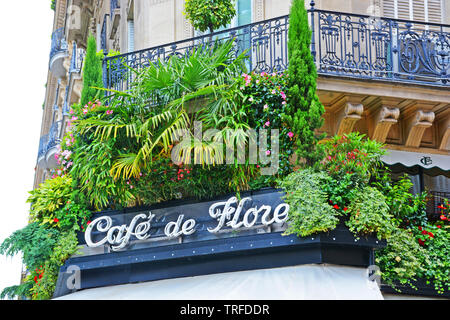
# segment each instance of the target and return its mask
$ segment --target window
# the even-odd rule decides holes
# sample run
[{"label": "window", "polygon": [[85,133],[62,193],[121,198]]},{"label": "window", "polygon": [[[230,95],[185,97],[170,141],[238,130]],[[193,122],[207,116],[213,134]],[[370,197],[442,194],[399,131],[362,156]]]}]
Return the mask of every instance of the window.
[{"label": "window", "polygon": [[442,0],[383,0],[383,15],[388,18],[419,21],[423,22],[438,23],[442,23],[442,10],[443,6],[442,4]]}]

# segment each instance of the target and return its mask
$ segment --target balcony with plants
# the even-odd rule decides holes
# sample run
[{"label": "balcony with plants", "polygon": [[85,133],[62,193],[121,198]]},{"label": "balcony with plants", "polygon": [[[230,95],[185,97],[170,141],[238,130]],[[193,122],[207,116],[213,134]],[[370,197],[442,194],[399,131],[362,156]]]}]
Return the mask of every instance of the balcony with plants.
[{"label": "balcony with plants", "polygon": [[[319,76],[326,76],[387,82],[416,84],[448,88],[450,84],[450,25],[385,18],[315,9],[315,2],[311,0],[311,6],[308,12],[311,31],[311,51]],[[126,90],[130,75],[128,67],[135,69],[144,68],[160,60],[166,61],[173,55],[181,56],[190,52],[194,47],[207,46],[211,41],[222,42],[233,40],[233,51],[236,56],[247,50],[246,64],[249,70],[258,73],[282,72],[288,69],[288,40],[289,16],[279,17],[167,44],[107,58],[104,62],[104,88]]]},{"label": "balcony with plants", "polygon": [[[22,285],[8,288],[2,293],[3,297],[25,296],[31,299],[48,299],[52,297],[60,268],[69,257],[78,253],[78,235],[83,233],[96,211],[147,207],[173,200],[206,200],[230,194],[239,195],[248,191],[274,187],[284,193],[283,199],[292,208],[283,235],[292,234],[302,238],[344,228],[356,242],[360,239],[374,239],[381,243],[375,255],[384,283],[395,289],[416,288],[421,280],[429,282],[433,293],[448,296],[450,269],[448,249],[450,221],[448,200],[443,198],[437,208],[441,214],[437,217],[426,213],[427,193],[410,194],[412,184],[407,175],[395,181],[381,159],[386,152],[383,144],[356,132],[332,137],[327,140],[316,130],[323,125],[324,108],[317,95],[317,55],[312,54],[308,15],[302,0],[294,0],[290,16],[253,25],[261,37],[254,39],[252,26],[229,30],[154,49],[105,59],[103,63],[98,57],[95,38],[90,38],[86,54],[81,103],[72,105],[69,111],[69,129],[60,142],[61,148],[54,157],[58,165],[55,175],[29,194],[31,223],[8,238],[0,247],[0,253],[11,256],[21,251],[29,274]],[[231,157],[225,165],[223,143],[247,149],[252,138],[249,130],[278,130],[279,140],[261,139],[259,145],[267,145],[258,153],[257,162]],[[227,24],[233,15],[233,8],[226,7],[225,1],[221,12],[228,12],[214,29]],[[202,132],[214,131],[207,139],[199,139],[197,132],[199,122]],[[213,9],[199,14],[204,25],[207,16],[213,14]],[[183,129],[189,139],[183,139],[176,133]],[[265,174],[271,165],[275,164],[275,172]],[[238,39],[246,39],[248,45],[239,45]],[[42,144],[50,144],[51,137],[42,139]],[[134,68],[133,72],[124,72],[126,66]]]}]

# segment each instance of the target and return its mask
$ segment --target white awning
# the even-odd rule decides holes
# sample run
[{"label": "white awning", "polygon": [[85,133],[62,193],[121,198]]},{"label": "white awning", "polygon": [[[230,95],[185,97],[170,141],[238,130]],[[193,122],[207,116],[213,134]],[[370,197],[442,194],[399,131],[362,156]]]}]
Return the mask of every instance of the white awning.
[{"label": "white awning", "polygon": [[422,167],[426,169],[435,169],[437,168],[443,171],[450,172],[450,155],[430,154],[423,153],[402,151],[394,150],[386,150],[389,152],[381,158],[383,162],[389,165],[401,164],[407,167],[412,167],[417,165]]},{"label": "white awning", "polygon": [[149,282],[83,290],[57,299],[55,300],[333,300],[337,299],[350,300],[382,300],[383,296],[375,282],[369,281],[367,269],[332,265],[302,265],[300,266],[226,273]]}]

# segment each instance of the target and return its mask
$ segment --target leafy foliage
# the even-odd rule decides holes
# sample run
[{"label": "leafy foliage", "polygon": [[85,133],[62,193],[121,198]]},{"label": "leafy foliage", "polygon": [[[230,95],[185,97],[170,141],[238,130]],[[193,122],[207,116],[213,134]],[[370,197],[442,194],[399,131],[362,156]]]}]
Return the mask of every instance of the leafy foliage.
[{"label": "leafy foliage", "polygon": [[363,235],[372,234],[377,234],[379,239],[386,239],[392,232],[395,227],[391,221],[393,216],[389,212],[389,208],[382,193],[375,188],[367,186],[358,193],[353,201],[349,206],[349,213],[350,217],[346,224],[352,232]]},{"label": "leafy foliage", "polygon": [[233,0],[185,0],[185,12],[186,17],[197,30],[204,32],[208,30],[212,33],[213,31],[230,23],[232,19],[236,14]]},{"label": "leafy foliage", "polygon": [[387,240],[387,246],[384,248],[376,252],[376,264],[381,268],[383,282],[384,282],[395,289],[398,283],[403,285],[407,284],[414,287],[414,281],[416,280],[419,273],[424,271],[424,267],[422,263],[426,262],[425,254],[426,254],[425,250],[421,248],[410,231],[404,229],[396,228],[392,234]]},{"label": "leafy foliage", "polygon": [[[273,73],[269,75],[265,72],[259,73],[254,73],[248,74],[244,74],[238,78],[240,88],[244,94],[243,103],[245,107],[244,111],[247,116],[249,126],[257,131],[264,129],[269,130],[274,129],[279,130],[279,140],[278,144],[279,152],[278,171],[275,175],[258,176],[254,178],[263,181],[259,181],[264,186],[274,186],[276,179],[287,175],[292,172],[293,168],[292,159],[294,152],[295,137],[289,121],[289,113],[293,108],[288,104],[286,91],[288,91],[287,81],[288,79],[286,75]],[[272,150],[271,141],[268,144],[268,150]]]},{"label": "leafy foliage", "polygon": [[323,120],[322,116],[325,110],[316,93],[316,86],[317,73],[313,58],[310,51],[311,36],[311,32],[309,28],[308,15],[303,0],[293,0],[291,5],[289,25],[288,46],[289,68],[288,66],[289,84],[289,103],[291,107],[293,116],[289,119],[293,126],[293,130],[297,137],[296,141],[297,147],[296,151],[298,156],[306,161],[306,165],[312,165],[321,159],[323,155],[321,146],[317,143],[325,136],[316,134],[315,130],[320,128],[323,124]]},{"label": "leafy foliage", "polygon": [[450,234],[447,229],[442,227],[428,224],[422,227],[412,228],[416,240],[425,250],[425,258],[423,262],[424,268],[418,272],[418,276],[427,280],[428,283],[432,282],[437,292],[442,293],[446,290],[450,290],[450,254]]},{"label": "leafy foliage", "polygon": [[290,205],[288,224],[288,228],[284,234],[296,234],[299,236],[307,236],[315,233],[333,230],[337,225],[339,221],[338,214],[328,203],[327,195],[322,189],[322,185],[328,183],[330,177],[325,173],[319,173],[315,172],[310,169],[297,171],[289,175],[280,182],[279,186],[285,190],[286,194],[284,197],[285,202]]},{"label": "leafy foliage", "polygon": [[31,206],[30,214],[33,221],[38,221],[42,223],[54,224],[55,215],[54,213],[60,208],[64,206],[71,197],[72,187],[72,179],[67,176],[62,177],[57,177],[54,179],[47,180],[39,186],[39,188],[29,192],[30,196],[27,201]]},{"label": "leafy foliage", "polygon": [[90,101],[95,99],[99,96],[99,92],[97,88],[103,87],[102,74],[102,62],[101,58],[97,54],[96,40],[94,36],[90,35],[88,38],[87,44],[86,55],[84,60],[83,73],[83,87],[81,95],[81,105],[85,105]]},{"label": "leafy foliage", "polygon": [[57,242],[58,232],[54,229],[47,229],[36,222],[29,224],[22,229],[16,231],[1,244],[0,249],[0,254],[9,256],[13,256],[20,252],[23,252],[23,263],[28,266],[29,269],[34,269],[42,266],[52,253],[52,249]]},{"label": "leafy foliage", "polygon": [[39,273],[38,277],[34,276],[33,280],[35,284],[30,291],[31,297],[36,300],[43,300],[52,298],[57,280],[59,271],[60,268],[69,257],[77,252],[78,248],[78,242],[75,230],[71,230],[60,235],[57,242],[52,251],[52,253],[41,270],[35,270]]}]

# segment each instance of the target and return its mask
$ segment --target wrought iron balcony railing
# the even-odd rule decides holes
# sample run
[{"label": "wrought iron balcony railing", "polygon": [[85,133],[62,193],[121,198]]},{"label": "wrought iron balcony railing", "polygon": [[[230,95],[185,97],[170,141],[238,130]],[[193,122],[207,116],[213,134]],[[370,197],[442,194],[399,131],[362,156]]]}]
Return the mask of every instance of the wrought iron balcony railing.
[{"label": "wrought iron balcony railing", "polygon": [[73,42],[72,54],[70,68],[69,72],[72,73],[77,73],[81,72],[85,54],[85,50],[77,47],[76,42]]},{"label": "wrought iron balcony railing", "polygon": [[64,33],[64,28],[60,28],[56,30],[55,30],[52,35],[51,49],[50,54],[50,60],[58,53],[62,52],[66,52],[68,48]]},{"label": "wrought iron balcony railing", "polygon": [[316,61],[319,74],[390,81],[408,82],[440,86],[450,86],[450,25],[444,25],[361,15],[342,13],[310,9],[313,36],[311,49]]},{"label": "wrought iron balcony railing", "polygon": [[[287,46],[288,24],[288,16],[284,16],[235,28],[225,30],[213,33],[212,36],[214,42],[223,42],[234,39],[234,46],[233,51],[235,55],[239,54],[248,49],[247,60],[248,69],[261,72],[281,72],[287,68]],[[164,45],[107,58],[104,59],[103,64],[104,72],[103,72],[105,88],[109,88],[117,90],[126,90],[132,75],[128,72],[129,68],[140,69],[148,66],[152,63],[158,62],[158,60],[165,61],[172,55],[176,55],[181,56],[190,53],[195,47],[204,46],[208,46],[211,44],[210,39],[210,34],[200,36]]]},{"label": "wrought iron balcony railing", "polygon": [[48,151],[57,146],[61,142],[62,128],[63,121],[61,120],[53,123],[50,129],[49,133],[41,137],[40,140],[38,154],[38,160],[47,155]]},{"label": "wrought iron balcony railing", "polygon": [[43,157],[45,156],[47,149],[48,142],[49,136],[48,134],[45,135],[40,138],[38,153],[38,160]]},{"label": "wrought iron balcony railing", "polygon": [[50,129],[47,147],[47,151],[55,147],[61,142],[62,124],[62,120],[53,123]]},{"label": "wrought iron balcony railing", "polygon": [[[382,18],[320,10],[311,7],[309,11],[312,34],[311,51],[320,75],[399,82],[406,82],[445,87],[450,87],[450,26],[437,24]],[[221,42],[233,39],[235,55],[248,49],[248,69],[257,72],[282,72],[288,68],[288,57],[287,46],[289,22],[289,16],[280,17],[218,32],[211,34],[215,41]],[[112,57],[105,58],[103,62],[104,87],[119,90],[126,90],[131,79],[129,68],[140,69],[160,60],[164,61],[173,55],[181,56],[189,53],[194,47],[210,45],[210,34],[201,36]]]}]

